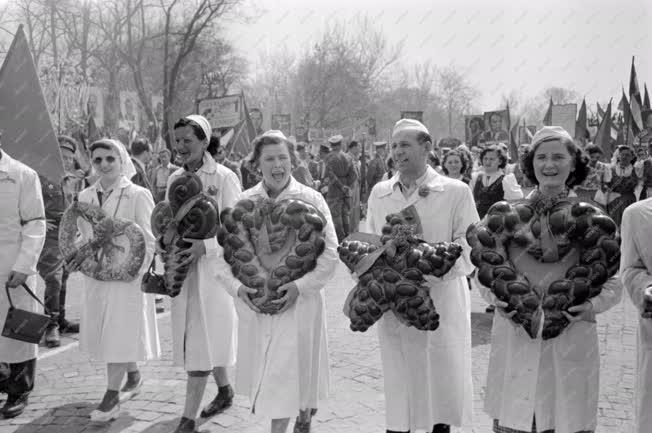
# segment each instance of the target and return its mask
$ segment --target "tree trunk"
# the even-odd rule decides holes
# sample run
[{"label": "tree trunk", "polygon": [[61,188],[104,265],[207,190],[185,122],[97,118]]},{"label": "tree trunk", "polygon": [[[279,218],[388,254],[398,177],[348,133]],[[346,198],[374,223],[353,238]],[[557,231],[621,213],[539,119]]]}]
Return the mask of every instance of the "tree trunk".
[{"label": "tree trunk", "polygon": [[448,126],[449,136],[452,137],[452,108],[451,104],[448,104]]},{"label": "tree trunk", "polygon": [[56,6],[54,0],[50,0],[49,4],[50,8],[50,34],[53,52],[53,61],[54,65],[58,65],[59,63],[58,46],[57,42],[56,27]]}]

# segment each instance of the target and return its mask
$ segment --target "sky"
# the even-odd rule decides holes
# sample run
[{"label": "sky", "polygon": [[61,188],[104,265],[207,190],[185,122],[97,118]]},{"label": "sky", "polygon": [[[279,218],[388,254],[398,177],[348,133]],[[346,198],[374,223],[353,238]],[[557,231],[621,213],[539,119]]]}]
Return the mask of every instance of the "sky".
[{"label": "sky", "polygon": [[464,73],[470,83],[480,91],[480,95],[473,105],[486,110],[499,109],[503,95],[515,90],[527,98],[538,95],[547,87],[553,86],[570,88],[587,97],[587,101],[607,102],[610,97],[619,98],[621,84],[627,89],[632,56],[636,56],[636,64],[641,90],[646,79],[652,84],[652,0],[454,0],[341,0],[319,1],[295,0],[247,0],[250,13],[258,16],[253,23],[236,22],[228,26],[225,33],[240,51],[255,65],[261,50],[273,53],[280,49],[303,53],[328,25],[338,21],[353,25],[357,17],[366,15],[386,36],[390,43],[404,42],[403,55],[400,60],[406,67],[429,60],[437,66],[454,66]]}]

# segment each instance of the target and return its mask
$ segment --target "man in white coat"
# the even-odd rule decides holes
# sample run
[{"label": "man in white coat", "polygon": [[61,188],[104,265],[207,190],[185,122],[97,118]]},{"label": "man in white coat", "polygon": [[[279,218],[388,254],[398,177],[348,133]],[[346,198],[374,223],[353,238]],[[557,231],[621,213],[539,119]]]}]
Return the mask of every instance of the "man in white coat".
[{"label": "man in white coat", "polygon": [[652,237],[652,197],[631,205],[623,213],[621,232],[622,239],[621,250],[620,273],[624,285],[634,305],[643,313],[647,306],[647,313],[639,317],[636,398],[635,408],[636,416],[637,433],[647,433],[652,432],[652,316],[649,312],[652,308],[652,245],[650,241]]},{"label": "man in white coat", "polygon": [[432,140],[425,126],[416,120],[402,119],[394,127],[391,146],[391,152],[397,172],[393,177],[375,185],[369,196],[367,226],[369,232],[380,235],[387,214],[396,212],[413,205],[416,209],[422,224],[424,240],[431,243],[443,241],[460,243],[464,251],[452,269],[443,278],[427,277],[430,293],[440,316],[440,327],[434,332],[420,331],[404,325],[389,311],[380,319],[378,330],[383,368],[386,406],[386,432],[402,432],[424,429],[439,433],[448,433],[451,425],[467,425],[471,422],[472,400],[470,301],[466,276],[474,270],[469,258],[470,248],[465,239],[466,228],[479,219],[470,189],[463,182],[440,175],[426,163],[432,146]]},{"label": "man in white coat", "polygon": [[[233,299],[218,281],[214,271],[221,254],[217,239],[213,237],[205,240],[185,239],[193,245],[186,251],[184,262],[191,265],[180,294],[172,300],[171,310],[174,363],[187,371],[188,377],[184,414],[175,433],[194,432],[197,412],[203,396],[208,376],[212,373],[218,386],[218,396],[200,413],[205,418],[223,411],[232,405],[234,392],[229,383],[226,368],[235,364],[237,335],[236,314]],[[175,179],[186,171],[194,172],[202,181],[204,193],[213,198],[221,211],[227,207],[233,207],[241,191],[239,179],[231,170],[215,162],[207,150],[212,131],[208,120],[198,115],[189,115],[174,124],[175,146],[183,166],[168,178],[168,191]]]},{"label": "man in white coat", "polygon": [[[37,173],[29,167],[14,159],[0,149],[0,228],[0,281],[7,287],[16,308],[37,312],[38,305],[21,286],[25,284],[33,290],[36,285],[36,267],[45,239],[46,229],[44,207],[41,191],[41,186]],[[7,394],[8,398],[0,412],[4,418],[12,418],[21,414],[27,405],[28,397],[34,385],[37,350],[37,345],[22,342],[0,336],[0,368],[5,374],[0,373],[0,392]],[[10,304],[4,288],[0,292],[0,326],[4,325]]]}]

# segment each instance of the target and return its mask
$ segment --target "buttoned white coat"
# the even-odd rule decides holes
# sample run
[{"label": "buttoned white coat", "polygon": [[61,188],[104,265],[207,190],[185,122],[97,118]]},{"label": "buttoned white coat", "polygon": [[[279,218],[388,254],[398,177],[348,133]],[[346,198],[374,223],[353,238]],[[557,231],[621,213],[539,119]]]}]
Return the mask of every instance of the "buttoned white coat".
[{"label": "buttoned white coat", "polygon": [[469,257],[470,249],[465,236],[468,226],[479,220],[471,191],[465,183],[439,174],[429,166],[426,172],[417,182],[417,187],[428,187],[428,196],[422,197],[416,190],[406,199],[397,183],[399,174],[375,185],[370,194],[368,205],[367,230],[371,233],[380,234],[387,215],[414,205],[420,218],[424,240],[428,242],[453,241],[463,246],[463,253],[454,266],[443,278],[427,277],[431,296],[440,316],[440,327],[433,332],[421,331],[401,324],[391,312],[385,313],[377,325],[381,351],[385,389],[387,429],[401,431],[423,429],[430,431],[434,424],[470,425],[472,414],[472,397],[470,299],[466,278],[474,269]]},{"label": "buttoned white coat", "polygon": [[[332,276],[338,259],[337,250],[337,238],[328,206],[321,194],[291,178],[290,183],[275,200],[281,200],[291,198],[300,199],[313,205],[326,219],[325,234],[326,246],[322,255],[318,257],[316,268],[295,281],[300,293],[295,304],[283,313],[272,315],[258,314],[251,310],[236,294],[241,284],[233,275],[227,263],[221,260],[218,274],[235,300],[238,317],[238,362],[236,366],[236,391],[240,394],[249,396],[253,412],[273,419],[293,417],[301,410],[318,407],[318,401],[326,398],[328,394],[329,372],[324,287]],[[264,185],[260,183],[241,194],[240,199],[247,198],[253,200],[268,198]]]}]

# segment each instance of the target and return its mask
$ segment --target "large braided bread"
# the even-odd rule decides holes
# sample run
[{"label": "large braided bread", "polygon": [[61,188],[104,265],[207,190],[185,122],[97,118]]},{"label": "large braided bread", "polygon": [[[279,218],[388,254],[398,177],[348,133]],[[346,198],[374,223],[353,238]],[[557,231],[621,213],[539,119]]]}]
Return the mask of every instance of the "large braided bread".
[{"label": "large braided bread", "polygon": [[323,232],[326,221],[316,208],[307,202],[297,199],[285,199],[277,201],[266,199],[258,201],[242,199],[232,208],[225,209],[221,214],[222,226],[218,234],[218,242],[224,249],[224,258],[231,267],[232,274],[244,285],[258,291],[249,297],[262,313],[275,314],[284,306],[280,303],[271,303],[284,295],[277,290],[283,285],[300,278],[316,267],[317,259],[324,251],[326,245]]},{"label": "large braided bread", "polygon": [[[64,262],[68,262],[76,258],[80,263],[79,270],[85,275],[100,281],[132,281],[137,277],[144,261],[146,250],[145,240],[142,228],[130,221],[119,217],[111,218],[100,206],[75,200],[63,214],[59,230],[59,247],[64,257]],[[92,238],[80,245],[76,242],[78,233],[78,219],[82,219],[90,223],[92,230]]]},{"label": "large braided bread", "polygon": [[[440,277],[446,274],[452,267],[461,254],[462,249],[458,244],[442,242],[434,245],[429,245],[414,235],[412,229],[401,214],[391,214],[386,217],[387,224],[382,229],[383,234],[377,243],[354,240],[344,240],[338,249],[339,256],[352,272],[361,272],[358,283],[352,290],[348,307],[351,322],[350,327],[353,331],[365,331],[375,323],[387,310],[392,310],[400,321],[406,325],[422,330],[435,331],[439,325],[439,318],[429,292],[424,276],[429,275]],[[360,269],[358,266],[362,261],[374,260],[372,265]]]},{"label": "large braided bread", "polygon": [[[507,311],[517,311],[512,320],[523,327],[532,338],[537,338],[540,330],[544,340],[558,336],[569,323],[563,312],[572,306],[579,305],[600,293],[602,285],[619,270],[620,242],[614,221],[593,205],[567,198],[558,201],[550,207],[539,211],[527,201],[514,203],[500,202],[493,205],[483,220],[470,226],[467,232],[467,239],[472,248],[471,260],[478,269],[477,277],[480,283],[489,288],[499,300],[508,303]],[[548,252],[542,247],[541,240],[546,218],[558,251],[558,264],[563,258],[578,256],[567,269],[561,269],[561,277],[542,288],[540,281],[528,281],[522,270],[515,266],[514,261],[519,257],[510,257],[510,251],[519,250],[542,263],[556,259],[547,259]],[[541,314],[544,318],[542,331],[541,328]]]},{"label": "large braided bread", "polygon": [[171,298],[178,295],[186,278],[190,265],[182,265],[186,250],[192,245],[182,239],[207,239],[215,236],[219,223],[219,212],[217,203],[211,198],[203,193],[203,185],[197,174],[186,172],[179,176],[171,183],[168,193],[168,200],[158,203],[152,212],[151,221],[152,230],[164,252],[162,256],[165,270],[164,276],[166,289]]}]

